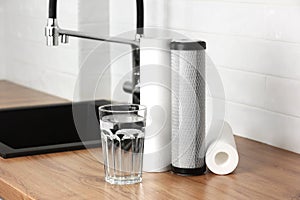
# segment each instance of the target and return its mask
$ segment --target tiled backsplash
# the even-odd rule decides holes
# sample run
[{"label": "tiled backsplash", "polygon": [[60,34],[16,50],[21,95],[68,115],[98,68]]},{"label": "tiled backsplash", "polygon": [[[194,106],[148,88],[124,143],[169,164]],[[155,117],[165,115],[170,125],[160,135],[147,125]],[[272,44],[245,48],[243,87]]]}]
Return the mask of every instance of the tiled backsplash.
[{"label": "tiled backsplash", "polygon": [[[300,153],[300,31],[300,27],[298,23],[300,19],[300,3],[296,0],[213,0],[145,0],[146,26],[161,27],[180,32],[191,38],[201,39],[207,41],[207,52],[217,68],[223,82],[226,98],[226,118],[232,126],[236,134]],[[129,0],[111,0],[111,7],[110,11],[111,19],[111,33],[116,34],[134,29],[135,23],[134,4]],[[130,5],[124,10],[125,5]]]},{"label": "tiled backsplash", "polygon": [[[5,27],[4,31],[5,39],[3,43],[6,61],[5,66],[6,71],[5,75],[5,79],[42,91],[55,95],[69,99],[73,99],[73,91],[78,71],[78,42],[73,40],[69,47],[50,48],[46,46],[44,33],[44,29],[47,18],[47,13],[48,1],[44,0],[4,0],[4,6],[5,18],[3,27]],[[65,11],[59,13],[59,16],[62,20],[61,26],[77,29],[78,25],[77,8],[78,4],[76,0],[59,1],[59,7]]]},{"label": "tiled backsplash", "polygon": [[[76,82],[79,82],[78,75],[86,57],[99,42],[93,42],[74,38],[70,38],[70,43],[66,45],[61,45],[58,47],[47,47],[45,42],[44,29],[46,24],[48,9],[48,0],[3,0],[0,4],[0,15],[6,15],[6,17],[0,17],[6,21],[0,22],[5,27],[4,32],[5,38],[0,35],[0,39],[5,39],[5,42],[1,42],[0,52],[4,51],[6,62],[0,70],[0,78],[4,78],[17,83],[58,96],[72,100],[75,94],[77,94],[74,90],[75,88],[80,90],[80,98],[90,98],[94,97],[93,91],[89,91],[90,87],[80,88]],[[58,11],[59,25],[65,29],[78,30],[99,34],[108,35],[108,0],[92,0],[88,1],[80,0],[62,0],[58,2]],[[104,87],[108,90],[100,93],[101,97],[105,97],[109,96],[109,87]],[[80,81],[88,82],[93,80],[93,84],[96,80],[86,77]],[[1,76],[1,69],[6,69],[5,76]],[[100,60],[94,59],[95,65],[99,65]],[[110,84],[110,80],[106,76],[107,86]],[[100,59],[105,59],[110,57],[107,55]]]},{"label": "tiled backsplash", "polygon": [[207,52],[217,67],[223,82],[227,101],[226,106],[226,118],[231,124],[235,133],[237,134],[300,153],[300,131],[300,26],[296,24],[300,17],[300,4],[295,1],[285,5],[283,1],[258,1],[254,2],[236,1],[205,1],[187,0],[183,1],[171,0],[168,14],[170,18],[168,28],[180,31],[193,38],[200,38],[206,41],[208,47]]},{"label": "tiled backsplash", "polygon": [[[300,153],[300,27],[298,22],[300,18],[300,3],[296,0],[145,0],[145,26],[150,27],[159,27],[173,30],[192,38],[201,39],[207,41],[207,53],[216,66],[223,82],[226,98],[226,118],[232,126],[236,134]],[[0,32],[0,42],[5,45],[0,47],[0,79],[4,72],[1,64],[6,57],[6,78],[25,85],[67,98],[72,99],[78,72],[84,67],[85,59],[99,43],[91,41],[72,39],[70,45],[56,48],[45,47],[44,30],[45,23],[47,16],[47,0],[6,0],[0,2],[0,19],[5,13],[5,31],[4,35]],[[129,0],[103,0],[99,1],[69,0],[63,0],[58,4],[63,12],[59,12],[60,25],[65,28],[79,29],[87,32],[116,35],[135,29],[135,1]],[[90,61],[97,70],[97,66],[102,67],[100,63],[121,52],[123,47],[113,45],[112,51],[108,52],[109,46],[104,46],[103,51],[99,50],[99,57],[93,56]],[[104,83],[112,82],[112,87],[116,86],[121,74],[131,69],[127,59],[116,64],[120,67],[111,70],[112,78],[106,77]],[[84,92],[83,96],[90,96],[96,89]],[[105,96],[109,96],[109,88],[106,86]],[[82,81],[97,81],[84,79]]]},{"label": "tiled backsplash", "polygon": [[[110,61],[110,44],[97,41],[85,40],[79,40],[79,60],[80,78],[78,79],[80,82],[80,96],[79,94],[81,100],[101,99],[110,99],[111,93],[110,88],[111,78],[109,69],[107,70],[107,65]],[[95,35],[104,36],[109,36],[109,0],[79,0],[79,5],[78,7],[79,11],[78,30]]]}]

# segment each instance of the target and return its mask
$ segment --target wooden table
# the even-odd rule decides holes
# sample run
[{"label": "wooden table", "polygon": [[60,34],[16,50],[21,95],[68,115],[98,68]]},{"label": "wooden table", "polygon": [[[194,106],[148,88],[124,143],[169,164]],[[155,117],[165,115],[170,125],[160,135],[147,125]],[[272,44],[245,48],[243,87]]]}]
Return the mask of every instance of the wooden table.
[{"label": "wooden table", "polygon": [[98,161],[99,157],[99,149],[77,151],[24,157],[4,160],[0,158],[0,196],[7,200],[30,199],[66,199],[71,200],[92,199],[175,199],[284,199],[295,200],[300,199],[300,155],[242,138],[236,137],[237,145],[239,150],[240,160],[239,166],[233,174],[225,176],[218,176],[211,173],[202,176],[186,177],[175,175],[169,172],[161,173],[143,173],[143,183],[139,184],[123,186],[110,185],[104,181],[103,165]]}]

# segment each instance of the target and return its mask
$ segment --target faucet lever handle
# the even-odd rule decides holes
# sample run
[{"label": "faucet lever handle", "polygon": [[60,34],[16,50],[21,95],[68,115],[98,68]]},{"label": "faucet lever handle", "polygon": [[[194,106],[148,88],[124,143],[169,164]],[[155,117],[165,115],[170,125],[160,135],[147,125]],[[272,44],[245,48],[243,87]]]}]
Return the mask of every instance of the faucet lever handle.
[{"label": "faucet lever handle", "polygon": [[68,44],[69,42],[69,36],[65,34],[62,34],[61,37],[61,43],[64,44]]}]

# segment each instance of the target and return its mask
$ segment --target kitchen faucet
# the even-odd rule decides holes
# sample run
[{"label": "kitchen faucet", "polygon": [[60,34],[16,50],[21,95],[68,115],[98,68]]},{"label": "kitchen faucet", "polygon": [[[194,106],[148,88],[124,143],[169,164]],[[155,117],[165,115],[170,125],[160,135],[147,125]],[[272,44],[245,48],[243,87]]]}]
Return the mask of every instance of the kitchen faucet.
[{"label": "kitchen faucet", "polygon": [[136,0],[137,14],[137,24],[135,36],[132,40],[123,38],[113,37],[105,37],[83,33],[76,31],[66,30],[59,27],[57,17],[57,0],[49,0],[49,16],[47,25],[45,29],[46,40],[48,46],[57,46],[61,43],[68,43],[69,37],[74,37],[100,41],[117,43],[130,46],[132,51],[132,81],[126,81],[123,85],[123,90],[128,93],[132,93],[132,103],[146,105],[150,117],[147,118],[147,126],[144,132],[147,132],[148,138],[145,138],[144,147],[145,154],[143,160],[144,171],[156,172],[168,170],[171,163],[171,91],[171,49],[170,49],[172,38],[154,37],[150,37],[144,33],[144,4],[143,0]]},{"label": "kitchen faucet", "polygon": [[140,38],[143,37],[144,30],[144,4],[143,0],[136,0],[137,14],[137,30],[135,39],[133,40],[123,38],[113,37],[106,37],[88,34],[78,31],[67,30],[63,29],[58,26],[57,13],[57,0],[49,0],[49,13],[47,23],[45,30],[46,42],[47,46],[59,46],[59,39],[62,44],[67,44],[69,41],[69,37],[76,37],[78,38],[94,40],[108,42],[130,45],[132,49],[133,60],[132,65],[133,72],[132,75],[132,83],[127,83],[123,86],[125,91],[131,91],[133,96],[132,100],[133,102],[139,104],[140,100],[139,88],[138,86],[140,82]]}]

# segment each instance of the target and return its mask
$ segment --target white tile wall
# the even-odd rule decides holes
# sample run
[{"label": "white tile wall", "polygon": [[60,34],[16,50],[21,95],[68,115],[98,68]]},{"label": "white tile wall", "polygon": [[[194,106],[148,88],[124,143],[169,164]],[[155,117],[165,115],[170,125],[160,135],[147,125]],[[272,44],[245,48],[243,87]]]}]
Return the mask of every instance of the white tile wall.
[{"label": "white tile wall", "polygon": [[[226,109],[226,118],[231,124],[236,134],[300,153],[300,114],[300,28],[299,24],[300,18],[300,4],[298,0],[161,0],[145,0],[146,26],[167,28],[183,34],[191,38],[201,39],[207,41],[207,53],[217,68],[223,83],[227,100]],[[115,34],[134,29],[135,23],[135,11],[130,0],[121,1],[111,0],[110,31]],[[129,5],[124,10],[125,5]]]},{"label": "white tile wall", "polygon": [[[18,0],[5,0],[5,10],[6,14],[5,21],[5,54],[6,60],[5,64],[6,70],[6,79],[39,90],[68,99],[72,99],[77,75],[79,68],[79,61],[78,57],[79,51],[78,41],[75,39],[71,39],[71,44],[67,46],[61,46],[53,48],[45,46],[44,28],[46,24],[47,16],[48,0],[30,0],[26,1]],[[65,0],[59,2],[59,11],[58,15],[60,19],[60,25],[65,28],[77,29],[78,25],[78,4],[77,0]]]},{"label": "white tile wall", "polygon": [[[129,0],[121,0],[123,1],[115,0],[110,0],[109,3],[110,11],[109,22],[110,36],[116,36],[121,37],[127,33],[135,30],[135,24],[136,12],[135,1]],[[116,60],[111,64],[112,91],[112,95],[113,99],[118,99],[125,102],[130,98],[130,95],[126,95],[120,87],[120,83],[123,79],[124,75],[125,75],[131,70],[130,65],[131,67],[131,56],[128,54],[120,59],[116,59],[130,50],[127,46],[115,44],[111,44],[111,51],[110,55],[112,60]],[[130,80],[129,76],[128,78],[129,82]]]},{"label": "white tile wall", "polygon": [[225,68],[217,68],[224,86],[225,94],[226,99],[232,101],[247,105],[252,106],[263,108],[265,104],[266,94],[265,86],[266,84],[266,76],[264,75],[250,73],[242,71],[229,69]]},{"label": "white tile wall", "polygon": [[112,63],[111,64],[112,86],[111,84],[112,92],[112,97],[114,100],[118,100],[124,102],[131,102],[131,95],[124,92],[122,88],[122,84],[126,81],[131,81],[132,79],[132,58],[131,49],[130,47],[126,45],[114,44],[115,45],[111,45],[111,52],[110,54]]},{"label": "white tile wall", "polygon": [[[0,41],[5,50],[7,60],[5,64],[7,75],[5,78],[11,81],[19,83],[29,87],[72,100],[74,96],[79,91],[80,95],[87,96],[87,90],[80,87],[80,79],[77,77],[83,77],[83,75],[79,75],[81,66],[84,66],[86,60],[93,59],[88,65],[93,65],[88,69],[98,73],[90,73],[84,76],[94,76],[92,77],[85,77],[84,80],[88,80],[90,85],[95,84],[97,80],[95,75],[99,73],[99,64],[110,55],[105,55],[95,58],[88,58],[88,54],[100,43],[91,41],[71,38],[69,45],[61,45],[58,47],[47,47],[45,43],[44,28],[46,24],[48,10],[48,0],[30,0],[26,1],[18,0],[5,0],[5,5],[3,8],[7,14],[5,21],[5,35],[6,39],[5,43],[1,42],[1,36]],[[58,3],[58,11],[59,25],[65,29],[78,30],[90,33],[97,34],[108,35],[108,16],[109,12],[107,0],[94,0],[89,2],[81,0],[60,0]],[[107,86],[105,91],[96,95],[100,98],[104,97],[108,98],[110,85],[110,77],[107,72],[104,82]],[[0,67],[0,78],[2,72]],[[87,86],[85,84],[85,88],[92,88]],[[89,94],[90,96],[95,94]]]},{"label": "white tile wall", "polygon": [[235,1],[236,2],[212,1],[205,1],[187,0],[183,1],[177,0],[170,0],[168,3],[169,20],[168,27],[172,28],[188,30],[200,32],[236,35],[248,36],[253,37],[262,38],[270,40],[277,40],[293,42],[299,42],[300,40],[297,34],[300,30],[300,26],[297,26],[297,20],[290,20],[300,18],[299,7],[300,5],[275,5],[270,2],[268,4],[254,3],[247,3]]},{"label": "white tile wall", "polygon": [[293,43],[278,41],[274,41],[249,37],[231,35],[211,34],[199,32],[183,31],[177,30],[192,38],[200,38],[207,42],[207,52],[213,61],[217,66],[221,66],[229,68],[262,74],[300,80],[300,73],[299,69],[300,61],[300,43]]},{"label": "white tile wall", "polygon": [[75,83],[77,77],[71,74],[61,72],[52,70],[42,66],[41,64],[37,65],[30,63],[21,62],[17,60],[11,60],[10,63],[10,70],[7,70],[7,77],[17,83],[23,85],[51,94],[53,94],[57,96],[66,98],[71,100],[73,99]]},{"label": "white tile wall", "polygon": [[[299,140],[300,118],[300,27],[297,23],[300,19],[300,2],[295,0],[145,0],[145,23],[147,27],[161,27],[177,31],[184,34],[188,37],[202,39],[207,42],[207,53],[216,65],[224,86],[227,100],[226,109],[226,118],[231,124],[236,134],[300,153]],[[1,41],[1,28],[0,33],[0,79],[3,72],[1,68],[1,54],[1,46],[5,51],[7,78],[34,88],[67,98],[72,99],[77,75],[80,69],[89,71],[83,81],[89,80],[92,86],[97,79],[95,75],[105,71],[107,66],[102,63],[109,63],[111,58],[127,51],[125,47],[117,45],[105,45],[95,42],[72,39],[69,45],[56,48],[47,48],[44,44],[44,27],[47,14],[47,0],[6,0],[0,2],[0,18],[2,13],[1,8],[7,11],[5,41]],[[60,9],[65,11],[59,13],[60,25],[65,28],[76,29],[101,35],[118,35],[135,29],[135,1],[129,0],[104,0],[98,1],[64,0],[59,3]],[[104,78],[98,82],[94,89],[87,90],[84,96],[110,96],[116,94],[123,94],[119,86],[122,80],[130,68],[130,55],[114,65],[110,72],[106,72]],[[111,88],[119,88],[120,91],[113,89],[115,93],[111,95],[108,82],[111,82]],[[129,96],[120,95],[125,101]],[[91,65],[93,73],[87,69]]]},{"label": "white tile wall", "polygon": [[103,22],[108,23],[109,15],[109,1],[105,0],[92,0],[88,1],[84,0],[79,0],[79,5],[78,10],[79,8],[79,13],[80,17],[79,18],[79,24],[100,23],[98,22],[103,23]]},{"label": "white tile wall", "polygon": [[[79,57],[79,64],[80,72],[78,81],[79,85],[80,93],[80,99],[83,100],[106,99],[110,99],[111,95],[110,91],[111,87],[111,81],[110,68],[107,67],[110,61],[110,45],[107,43],[97,41],[85,40],[80,40],[79,43],[80,48]],[[104,36],[109,36],[109,0],[95,0],[91,1],[79,0],[79,13],[78,30],[95,35]]]},{"label": "white tile wall", "polygon": [[[220,2],[220,1],[224,2],[228,2],[243,3],[254,3],[265,4],[282,5],[300,5],[299,2],[300,1],[294,0],[198,0],[201,1],[215,1]],[[194,0],[189,0],[192,1]]]},{"label": "white tile wall", "polygon": [[[135,5],[136,1],[128,0],[110,0],[110,34],[113,35],[135,30],[136,24],[136,9]],[[145,12],[145,24],[148,27],[166,27],[168,22],[168,18],[166,14],[169,6],[167,2],[170,0],[144,0]]]},{"label": "white tile wall", "polygon": [[279,113],[275,112],[268,111],[264,109],[260,109],[253,107],[235,103],[233,102],[228,102],[226,108],[226,119],[232,126],[234,132],[238,135],[256,140],[272,145],[292,151],[299,153],[299,149],[300,137],[299,133],[300,127],[300,118],[294,117]]},{"label": "white tile wall", "polygon": [[[257,3],[241,1],[228,2],[220,1],[185,1],[186,11],[181,15],[176,15],[175,10],[183,7],[184,1],[172,0],[169,12],[171,16],[169,27],[181,31],[193,38],[200,38],[207,41],[207,52],[217,66],[223,82],[228,103],[226,107],[227,119],[231,123],[236,134],[300,153],[300,149],[298,145],[300,138],[299,116],[300,72],[300,44],[299,40],[300,28],[295,24],[300,18],[300,5],[296,1],[286,4],[282,1],[271,2],[263,1],[257,1]],[[190,18],[198,19],[190,23],[186,23]],[[182,23],[183,18],[186,22]]]},{"label": "white tile wall", "polygon": [[292,117],[296,117],[300,118],[300,81],[275,77],[269,76],[268,78],[267,76],[266,87],[266,96],[269,98],[266,98],[266,109],[292,116]]}]

